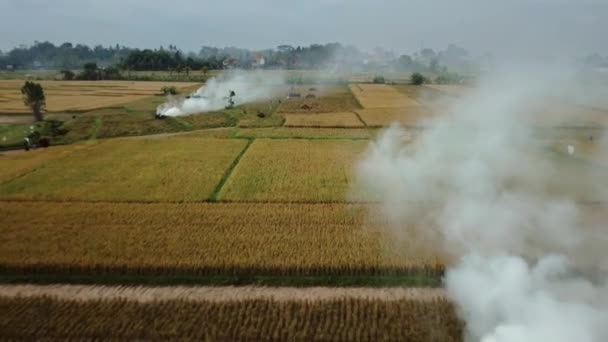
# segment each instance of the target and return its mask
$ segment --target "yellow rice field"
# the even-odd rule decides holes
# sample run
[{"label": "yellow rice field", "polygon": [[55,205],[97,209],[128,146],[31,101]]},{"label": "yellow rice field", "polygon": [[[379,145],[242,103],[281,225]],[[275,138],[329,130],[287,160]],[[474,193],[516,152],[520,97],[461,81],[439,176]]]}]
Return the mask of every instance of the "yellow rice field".
[{"label": "yellow rice field", "polygon": [[[54,159],[38,161],[37,154],[28,154],[18,158],[7,159],[4,163],[17,165],[10,167],[20,170],[32,169],[31,165],[39,165],[32,171],[22,176],[0,184],[0,198],[23,199],[116,201],[200,201],[208,199],[230,165],[247,144],[247,140],[174,138],[169,141],[165,140],[134,140],[126,139],[108,140],[85,149],[81,149]],[[13,171],[12,175],[18,175],[20,171]],[[57,154],[55,147],[49,150]]]},{"label": "yellow rice field", "polygon": [[394,123],[398,123],[404,126],[414,126],[421,127],[429,124],[429,120],[433,118],[432,112],[430,109],[420,106],[408,106],[410,107],[394,108],[373,108],[357,110],[357,112],[366,125],[372,127],[381,127],[388,126]]},{"label": "yellow rice field", "polygon": [[[157,82],[123,81],[37,81],[44,89],[46,97],[46,111],[51,112],[74,111],[86,111],[101,108],[114,106],[158,94],[163,86],[174,86],[180,89],[196,86],[198,83],[178,82]],[[12,114],[29,113],[30,111],[23,103],[20,88],[24,82],[20,80],[0,80],[0,114]]]},{"label": "yellow rice field", "polygon": [[365,108],[407,107],[418,105],[419,103],[393,87],[388,85],[378,84],[354,84],[349,86],[352,92],[364,109]]},{"label": "yellow rice field", "polygon": [[343,127],[341,128],[363,127],[363,123],[359,120],[355,114],[351,112],[335,112],[331,113],[321,113],[299,114],[283,114],[286,120],[284,125],[287,127],[323,127],[336,128]]},{"label": "yellow rice field", "polygon": [[61,272],[70,269],[77,271],[164,273],[189,272],[197,274],[232,273],[298,274],[316,274],[322,272],[346,274],[372,273],[385,270],[418,270],[426,266],[435,267],[441,258],[438,246],[410,239],[410,244],[391,249],[383,237],[388,230],[386,221],[376,215],[369,218],[365,206],[344,204],[228,203],[135,203],[33,202],[22,201],[18,202],[0,202],[0,233],[2,244],[0,251],[0,265],[17,269]]},{"label": "yellow rice field", "polygon": [[234,170],[220,194],[221,200],[272,201],[296,201],[313,202],[344,201],[354,177],[354,167],[356,162],[361,159],[363,153],[367,148],[369,142],[364,140],[289,140],[257,139],[250,147]]}]

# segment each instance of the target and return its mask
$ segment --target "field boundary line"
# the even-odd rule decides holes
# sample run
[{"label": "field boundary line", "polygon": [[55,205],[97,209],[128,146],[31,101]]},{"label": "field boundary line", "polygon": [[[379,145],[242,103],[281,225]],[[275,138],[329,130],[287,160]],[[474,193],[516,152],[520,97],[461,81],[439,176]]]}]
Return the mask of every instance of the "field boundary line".
[{"label": "field boundary line", "polygon": [[[59,156],[52,159],[30,170],[27,170],[23,173],[11,178],[4,181],[0,181],[0,186],[3,185],[7,184],[13,181],[26,176],[41,169],[45,168],[48,164],[50,162],[63,159],[68,157],[76,151],[72,150],[71,151],[67,151],[66,155]],[[88,149],[92,146],[88,145],[84,145],[82,149]],[[0,198],[0,202],[2,202],[6,200],[11,200],[9,199],[4,199]],[[66,146],[71,144],[67,144],[65,145],[58,145],[61,146]]]},{"label": "field boundary line", "polygon": [[97,115],[93,126],[93,131],[92,133],[87,140],[97,140],[97,136],[103,124],[103,120],[101,115]]},{"label": "field boundary line", "polygon": [[234,170],[251,145],[254,143],[255,139],[247,139],[248,141],[246,145],[229,166],[228,168],[212,192],[209,198],[209,202],[218,202],[218,197],[223,187],[232,174]]},{"label": "field boundary line", "polygon": [[354,114],[358,119],[364,126],[365,128],[369,128],[368,127],[367,123],[363,120],[357,111],[353,111]]}]

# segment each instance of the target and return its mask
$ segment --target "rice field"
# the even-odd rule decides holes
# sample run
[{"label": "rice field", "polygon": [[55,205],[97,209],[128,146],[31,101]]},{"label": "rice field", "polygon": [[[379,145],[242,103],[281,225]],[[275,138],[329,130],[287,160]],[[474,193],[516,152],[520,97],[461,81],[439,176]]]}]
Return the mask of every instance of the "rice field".
[{"label": "rice field", "polygon": [[364,109],[373,108],[402,107],[408,107],[415,106],[419,104],[415,99],[411,98],[389,85],[377,84],[355,84],[350,85],[350,89],[361,105]]},{"label": "rice field", "polygon": [[[43,88],[46,96],[46,111],[51,112],[79,112],[102,108],[111,107],[138,100],[149,96],[158,94],[163,86],[174,86],[179,89],[190,88],[197,85],[197,83],[177,82],[147,82],[125,81],[39,81]],[[20,88],[25,81],[19,80],[0,80],[0,114],[29,114],[30,110],[23,104]]]},{"label": "rice field", "polygon": [[352,111],[361,108],[359,104],[347,86],[308,85],[302,86],[291,87],[288,93],[292,93],[299,94],[299,97],[291,97],[283,100],[278,109],[278,113],[318,113],[345,112]]},{"label": "rice field", "polygon": [[284,126],[289,127],[308,127],[345,128],[364,127],[364,124],[357,118],[356,114],[349,112],[334,112],[332,113],[321,113],[299,114],[282,114],[285,118],[285,122]]},{"label": "rice field", "polygon": [[397,123],[407,127],[424,127],[431,124],[430,120],[433,118],[432,111],[428,108],[420,106],[409,106],[411,107],[391,108],[369,108],[357,110],[357,113],[368,127],[384,127],[389,126],[394,123]]},{"label": "rice field", "polygon": [[362,156],[368,145],[368,141],[348,140],[289,140],[257,139],[250,147],[237,166],[220,193],[220,200],[237,201],[285,201],[318,202],[345,201],[354,179],[354,165]]},{"label": "rice field", "polygon": [[15,169],[26,168],[33,164],[41,166],[28,173],[8,181],[0,185],[0,198],[24,199],[110,201],[200,201],[208,199],[230,165],[248,143],[244,140],[174,138],[169,142],[161,140],[118,140],[104,141],[88,148],[75,151],[68,155],[50,160],[43,164],[32,161],[38,153],[8,160],[7,163],[16,163]]},{"label": "rice field", "polygon": [[442,271],[440,250],[435,246],[411,238],[410,244],[392,248],[383,237],[389,231],[386,221],[376,215],[368,215],[366,206],[343,204],[231,203],[112,203],[3,201],[0,206],[0,269],[18,272],[56,273],[125,274],[169,276],[182,274],[208,276],[218,274],[325,275],[370,275],[388,272],[420,273],[438,276]]},{"label": "rice field", "polygon": [[262,138],[285,139],[369,139],[373,137],[369,130],[361,128],[346,129],[338,128],[328,128],[276,127],[271,128],[247,129],[240,129],[235,133],[235,137],[250,138]]},{"label": "rice field", "polygon": [[10,152],[0,153],[0,189],[3,185],[2,184],[14,179],[25,175],[41,167],[55,159],[61,158],[67,156],[76,151],[89,148],[91,144],[76,144],[78,145],[60,146],[49,149],[42,149],[34,150],[26,154],[20,152]]},{"label": "rice field", "polygon": [[323,301],[292,301],[280,302],[264,299],[224,302],[172,300],[143,303],[121,300],[94,300],[85,302],[44,297],[24,298],[25,299],[0,297],[0,310],[4,313],[0,323],[0,338],[10,340],[75,339],[150,340],[168,340],[227,341],[246,340],[311,341],[315,340],[350,341],[364,340],[377,341],[427,341],[458,342],[463,340],[464,324],[458,319],[453,304],[444,298],[430,301],[406,300],[389,301],[368,299],[341,298]]}]

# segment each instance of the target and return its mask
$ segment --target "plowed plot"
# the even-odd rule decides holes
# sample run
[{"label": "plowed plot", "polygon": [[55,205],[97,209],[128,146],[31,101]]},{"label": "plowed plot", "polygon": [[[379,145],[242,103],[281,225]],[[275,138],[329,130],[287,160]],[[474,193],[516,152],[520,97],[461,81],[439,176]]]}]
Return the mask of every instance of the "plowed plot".
[{"label": "plowed plot", "polygon": [[207,199],[239,152],[243,150],[247,142],[243,140],[176,138],[169,143],[161,140],[114,140],[101,143],[85,150],[76,151],[64,158],[52,160],[26,175],[0,185],[0,198],[29,199],[132,201],[197,201]]},{"label": "plowed plot", "polygon": [[382,217],[367,217],[365,207],[345,204],[221,203],[142,203],[32,202],[1,202],[0,207],[0,268],[9,267],[14,270],[60,272],[107,273],[154,275],[172,275],[184,273],[194,275],[230,274],[313,275],[317,274],[368,275],[386,270],[407,271],[421,271],[426,265],[430,274],[434,274],[439,248],[428,243],[414,242],[393,250],[387,248],[382,231],[388,231],[387,223]]},{"label": "plowed plot", "polygon": [[364,127],[363,123],[358,119],[354,113],[350,112],[339,112],[335,113],[322,113],[300,114],[284,114],[286,121],[284,126],[293,127],[322,127],[339,128]]},{"label": "plowed plot", "polygon": [[368,141],[328,140],[321,141],[305,140],[256,140],[251,146],[239,163],[220,194],[220,198],[226,200],[269,201],[308,201],[312,202],[337,201],[344,201],[353,177],[353,167],[360,158],[368,145]]},{"label": "plowed plot", "polygon": [[316,113],[339,112],[350,111],[361,108],[360,107],[353,95],[346,86],[300,86],[290,89],[291,93],[299,94],[299,97],[291,97],[282,102],[278,109],[278,113],[308,113],[312,112]]},{"label": "plowed plot", "polygon": [[[46,108],[48,112],[71,111],[85,111],[118,105],[159,93],[162,86],[174,86],[178,88],[194,87],[197,83],[173,82],[144,82],[122,81],[39,81],[44,89],[46,97]],[[20,80],[5,80],[0,82],[0,91],[3,101],[0,102],[0,113],[8,114],[15,113],[27,113],[31,112],[23,104],[20,89],[24,82]]]},{"label": "plowed plot", "polygon": [[372,127],[379,127],[388,126],[394,123],[398,123],[404,126],[425,126],[429,124],[429,121],[432,117],[430,109],[420,106],[409,106],[411,107],[395,108],[375,108],[358,110],[357,112],[366,125]]},{"label": "plowed plot", "polygon": [[408,107],[418,105],[418,102],[411,98],[400,92],[392,86],[375,84],[356,84],[350,86],[351,90],[361,105],[365,108]]}]

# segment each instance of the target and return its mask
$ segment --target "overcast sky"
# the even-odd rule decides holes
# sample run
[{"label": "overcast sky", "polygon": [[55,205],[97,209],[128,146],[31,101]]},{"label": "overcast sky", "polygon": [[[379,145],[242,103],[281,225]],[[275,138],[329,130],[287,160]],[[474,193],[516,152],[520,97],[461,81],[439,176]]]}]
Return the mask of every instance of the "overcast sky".
[{"label": "overcast sky", "polygon": [[117,43],[131,47],[152,48],[173,44],[186,51],[198,51],[201,45],[218,46],[234,46],[250,48],[269,48],[281,44],[304,45],[315,43],[338,42],[355,45],[366,50],[381,47],[407,53],[423,47],[443,48],[452,43],[465,47],[476,54],[513,52],[519,54],[537,54],[543,51],[568,54],[593,52],[608,53],[608,0],[298,0],[179,0],[167,1],[145,0],[1,0],[0,5],[0,49],[5,51],[18,45],[48,40],[57,44],[67,41],[78,43],[110,45]]}]

